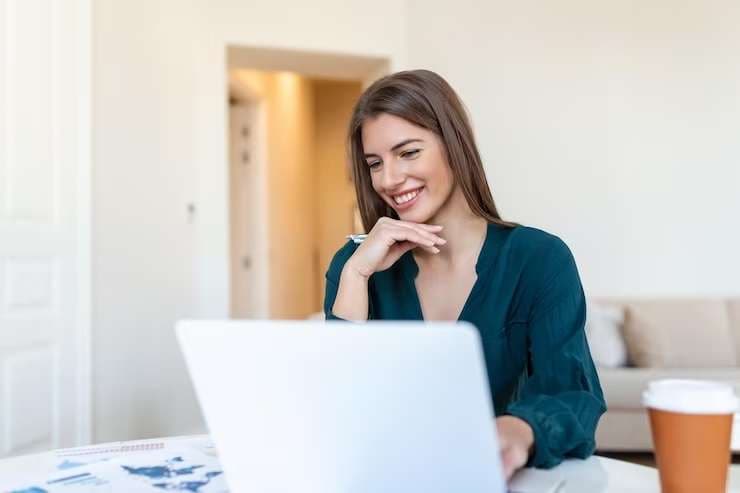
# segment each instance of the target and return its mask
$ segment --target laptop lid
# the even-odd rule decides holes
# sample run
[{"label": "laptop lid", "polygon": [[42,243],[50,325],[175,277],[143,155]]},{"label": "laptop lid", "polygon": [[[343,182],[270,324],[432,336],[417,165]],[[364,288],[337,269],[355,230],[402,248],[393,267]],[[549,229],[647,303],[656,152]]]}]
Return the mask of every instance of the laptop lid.
[{"label": "laptop lid", "polygon": [[175,328],[203,412],[232,492],[317,492],[325,493],[432,492],[505,493],[491,401],[478,332],[469,324],[401,322],[374,322],[363,324],[296,321],[183,321]]}]

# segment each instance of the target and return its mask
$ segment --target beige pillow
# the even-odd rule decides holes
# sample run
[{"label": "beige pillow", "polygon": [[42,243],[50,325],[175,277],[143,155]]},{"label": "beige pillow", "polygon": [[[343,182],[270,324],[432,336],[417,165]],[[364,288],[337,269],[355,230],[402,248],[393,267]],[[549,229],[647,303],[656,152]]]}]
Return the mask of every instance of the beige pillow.
[{"label": "beige pillow", "polygon": [[730,323],[730,329],[734,338],[736,355],[740,357],[740,298],[732,298],[727,301]]},{"label": "beige pillow", "polygon": [[731,332],[727,307],[725,300],[687,300],[663,300],[631,302],[627,306],[625,323],[623,331],[630,359],[636,366],[643,367],[678,368],[731,367],[737,364],[734,338]]}]

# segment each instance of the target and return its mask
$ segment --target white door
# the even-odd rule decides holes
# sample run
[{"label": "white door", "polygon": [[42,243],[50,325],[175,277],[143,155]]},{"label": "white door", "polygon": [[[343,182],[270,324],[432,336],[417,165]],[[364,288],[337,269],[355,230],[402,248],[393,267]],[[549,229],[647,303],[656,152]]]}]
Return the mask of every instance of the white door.
[{"label": "white door", "polygon": [[89,140],[89,0],[0,0],[0,456],[79,444],[89,441],[90,406],[89,383]]},{"label": "white door", "polygon": [[230,106],[230,128],[229,143],[230,153],[231,235],[231,316],[237,318],[269,318],[267,278],[268,258],[266,217],[267,213],[265,206],[267,190],[265,185],[264,122],[261,117],[262,111],[258,103],[240,102]]}]

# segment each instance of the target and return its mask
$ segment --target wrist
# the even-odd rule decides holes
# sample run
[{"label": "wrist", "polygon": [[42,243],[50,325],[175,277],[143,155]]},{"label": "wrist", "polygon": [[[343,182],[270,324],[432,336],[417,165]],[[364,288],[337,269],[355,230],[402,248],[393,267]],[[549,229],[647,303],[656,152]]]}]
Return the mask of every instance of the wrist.
[{"label": "wrist", "polygon": [[508,428],[516,438],[515,437],[516,443],[526,451],[528,456],[534,451],[534,431],[527,421],[518,417],[510,415],[505,415],[498,419],[505,421]]},{"label": "wrist", "polygon": [[341,276],[342,278],[354,280],[363,282],[367,282],[370,276],[373,272],[369,269],[363,266],[357,264],[350,259],[345,264],[342,271]]}]

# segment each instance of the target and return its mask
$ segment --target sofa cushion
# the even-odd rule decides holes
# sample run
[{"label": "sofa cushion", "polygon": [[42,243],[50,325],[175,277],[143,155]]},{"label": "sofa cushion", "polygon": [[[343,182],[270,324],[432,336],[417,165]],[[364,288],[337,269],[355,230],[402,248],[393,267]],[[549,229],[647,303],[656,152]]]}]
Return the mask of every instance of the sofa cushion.
[{"label": "sofa cushion", "polygon": [[631,410],[643,408],[641,401],[642,392],[646,389],[649,381],[653,380],[671,378],[681,378],[719,381],[733,385],[737,394],[740,395],[740,367],[726,368],[663,369],[641,368],[601,368],[597,369],[607,405],[609,411]]},{"label": "sofa cushion", "polygon": [[622,327],[624,320],[624,312],[623,308],[590,301],[587,304],[587,313],[585,329],[591,355],[596,366],[613,367],[625,366],[627,362],[627,350],[622,334]]},{"label": "sofa cushion", "polygon": [[736,355],[738,358],[738,364],[740,364],[740,298],[735,298],[727,300],[727,306],[729,318],[730,328],[734,339]]},{"label": "sofa cushion", "polygon": [[736,365],[735,340],[731,332],[727,304],[723,299],[711,300],[655,300],[629,302],[626,307],[626,318],[623,331],[630,359],[637,367],[678,368],[729,367]]}]

